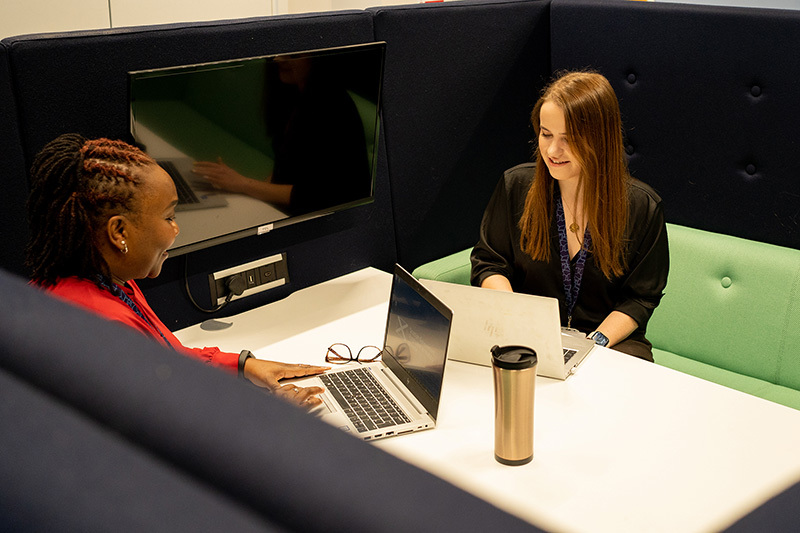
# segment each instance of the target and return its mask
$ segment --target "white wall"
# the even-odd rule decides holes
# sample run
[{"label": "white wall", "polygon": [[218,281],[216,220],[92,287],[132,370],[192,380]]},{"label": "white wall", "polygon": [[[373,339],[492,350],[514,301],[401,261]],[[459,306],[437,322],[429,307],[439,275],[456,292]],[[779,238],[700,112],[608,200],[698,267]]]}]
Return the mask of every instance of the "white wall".
[{"label": "white wall", "polygon": [[268,15],[272,15],[272,0],[220,0],[212,2],[197,0],[111,0],[111,27],[116,27],[194,21],[199,21],[242,18]]},{"label": "white wall", "polygon": [[168,23],[242,18],[280,14],[352,9],[361,9],[378,5],[390,5],[409,2],[402,0],[0,0],[0,38],[31,33],[54,32]]},{"label": "white wall", "polygon": [[736,7],[756,7],[786,9],[800,9],[800,0],[657,0],[657,1],[678,3]]},{"label": "white wall", "polygon": [[272,15],[273,3],[279,0],[61,0],[1,0],[0,5],[0,38],[30,33],[67,31],[166,23],[214,20]]},{"label": "white wall", "polygon": [[86,29],[109,28],[109,11],[108,0],[1,0],[0,5],[0,38],[15,35],[52,31],[64,31]]}]

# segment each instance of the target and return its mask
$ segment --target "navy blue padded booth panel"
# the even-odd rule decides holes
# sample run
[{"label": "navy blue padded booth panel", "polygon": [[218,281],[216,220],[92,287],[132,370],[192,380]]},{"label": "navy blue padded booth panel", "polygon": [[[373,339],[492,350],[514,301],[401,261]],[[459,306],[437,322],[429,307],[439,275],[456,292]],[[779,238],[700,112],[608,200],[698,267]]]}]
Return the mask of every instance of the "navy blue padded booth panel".
[{"label": "navy blue padded booth panel", "polygon": [[506,168],[531,159],[529,114],[543,83],[549,76],[549,1],[469,1],[451,3],[374,8],[376,38],[388,42],[383,115],[394,204],[399,262],[410,268],[476,243],[480,220],[492,191]]},{"label": "navy blue padded booth panel", "polygon": [[225,494],[164,462],[78,411],[14,376],[0,370],[0,425],[3,429],[0,446],[0,529],[7,531],[144,531],[150,532],[277,531],[278,527]]},{"label": "navy blue padded booth panel", "polygon": [[800,509],[797,504],[800,500],[800,482],[784,490],[784,491],[742,518],[725,530],[726,533],[779,532],[796,532],[800,521]]},{"label": "navy blue padded booth panel", "polygon": [[633,175],[653,186],[663,197],[668,222],[800,249],[800,137],[797,132],[800,110],[796,79],[800,78],[800,63],[782,51],[800,49],[800,11],[694,6],[668,3],[580,0],[554,0],[551,9],[553,70],[594,67],[609,78],[620,99]]},{"label": "navy blue padded booth panel", "polygon": [[148,69],[366,42],[372,41],[372,20],[365,12],[342,11],[338,13],[272,17],[201,23],[132,27],[128,28],[31,35],[7,38],[3,41],[9,49],[12,81],[16,90],[25,155],[28,162],[44,144],[60,133],[76,130],[89,137],[107,136],[129,138],[127,71]]},{"label": "navy blue padded booth panel", "polygon": [[[208,23],[158,26],[13,37],[3,41],[9,49],[11,71],[22,127],[21,135],[27,163],[44,144],[63,132],[76,131],[90,137],[100,136],[129,139],[127,71],[369,42],[373,40],[372,15],[359,10],[330,13],[272,17]],[[210,316],[195,310],[183,292],[184,260],[188,261],[189,281],[194,297],[206,307],[211,307],[207,274],[281,252],[288,252],[289,285],[236,301],[216,315],[237,313],[288,295],[292,291],[369,265],[391,270],[396,258],[385,153],[381,143],[375,203],[281,229],[269,233],[168,260],[159,279],[141,284],[152,307],[172,330],[202,321]]]},{"label": "navy blue padded booth panel", "polygon": [[0,249],[0,267],[20,274],[24,272],[24,247],[27,240],[27,230],[25,204],[28,192],[28,181],[24,178],[25,170],[18,128],[16,106],[13,97],[9,70],[7,48],[0,42],[0,191],[0,243],[4,243]]},{"label": "navy blue padded booth panel", "polygon": [[[73,433],[50,435],[33,423],[15,419],[14,426],[37,440],[30,445],[70,461],[61,472],[68,477],[70,468],[86,460],[71,438],[86,440],[86,447],[102,449],[97,461],[111,460],[116,454],[129,464],[142,463],[141,479],[117,485],[108,497],[132,498],[147,509],[147,496],[137,493],[160,473],[193,504],[218,493],[218,507],[207,511],[236,514],[242,523],[275,523],[290,531],[532,531],[533,527],[427,473],[333,427],[224,372],[178,354],[125,327],[110,323],[49,296],[0,270],[0,290],[5,300],[0,312],[0,368],[2,372],[47,394],[59,406],[48,407],[46,400],[16,409],[7,402],[23,402],[27,394],[20,384],[1,396],[2,418],[26,417],[34,410],[67,425],[83,425]],[[35,505],[44,495],[28,482],[3,486],[19,505]],[[114,483],[115,470],[110,467],[105,478],[97,469],[74,482],[97,491],[89,475],[97,475],[96,483]],[[0,451],[19,446],[19,435],[0,432]],[[71,510],[52,506],[52,512],[81,521]],[[14,471],[25,476],[26,462],[39,460],[28,455]],[[134,450],[120,450],[126,443],[150,458],[138,459]],[[97,435],[96,425],[106,427],[110,436]],[[31,466],[30,476],[40,475],[39,467]],[[74,419],[79,412],[84,421]]]}]

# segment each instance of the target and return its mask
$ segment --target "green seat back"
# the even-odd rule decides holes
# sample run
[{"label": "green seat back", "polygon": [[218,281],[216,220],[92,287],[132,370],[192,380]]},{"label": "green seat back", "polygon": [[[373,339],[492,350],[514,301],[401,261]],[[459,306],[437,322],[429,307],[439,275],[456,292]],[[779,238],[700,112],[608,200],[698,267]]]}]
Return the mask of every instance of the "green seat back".
[{"label": "green seat back", "polygon": [[470,281],[471,266],[470,259],[471,248],[469,248],[422,265],[416,268],[411,274],[418,279],[429,279],[454,283],[469,285]]},{"label": "green seat back", "polygon": [[664,298],[648,325],[648,337],[654,347],[721,368],[800,390],[800,257],[800,251],[669,224],[670,272]]}]

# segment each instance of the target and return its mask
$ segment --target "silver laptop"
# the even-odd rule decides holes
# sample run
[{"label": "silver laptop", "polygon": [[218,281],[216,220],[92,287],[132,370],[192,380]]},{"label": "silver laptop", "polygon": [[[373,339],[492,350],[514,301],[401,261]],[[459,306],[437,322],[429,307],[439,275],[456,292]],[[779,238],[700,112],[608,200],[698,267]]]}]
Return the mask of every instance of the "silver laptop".
[{"label": "silver laptop", "polygon": [[454,317],[450,347],[450,359],[483,365],[491,365],[490,348],[495,345],[522,345],[535,349],[538,358],[537,375],[564,380],[572,374],[596,344],[580,332],[561,328],[558,301],[554,298],[502,291],[432,280],[420,280],[429,290],[453,310]]},{"label": "silver laptop", "polygon": [[[394,272],[381,361],[373,363],[354,362],[334,368],[322,375],[293,381],[304,386],[322,386],[327,390],[320,396],[324,404],[317,414],[325,421],[365,440],[371,440],[399,435],[435,427],[438,411],[453,315],[450,310],[398,264]],[[351,347],[353,354],[361,347]]]},{"label": "silver laptop", "polygon": [[193,160],[189,158],[157,159],[158,164],[171,176],[178,194],[178,203],[175,211],[183,211],[227,206],[228,202],[225,195],[216,190],[205,180],[192,172]]}]

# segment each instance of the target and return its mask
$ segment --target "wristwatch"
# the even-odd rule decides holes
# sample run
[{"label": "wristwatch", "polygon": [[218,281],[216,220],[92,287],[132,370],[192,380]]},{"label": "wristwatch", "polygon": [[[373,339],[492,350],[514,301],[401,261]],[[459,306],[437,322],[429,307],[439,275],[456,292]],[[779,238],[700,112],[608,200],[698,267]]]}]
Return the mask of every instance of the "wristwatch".
[{"label": "wristwatch", "polygon": [[609,344],[609,339],[601,332],[597,330],[589,334],[588,338],[594,341],[597,345],[605,347]]},{"label": "wristwatch", "polygon": [[244,378],[244,373],[243,375],[244,367],[245,363],[247,359],[256,357],[248,350],[241,350],[238,360],[238,378]]}]

